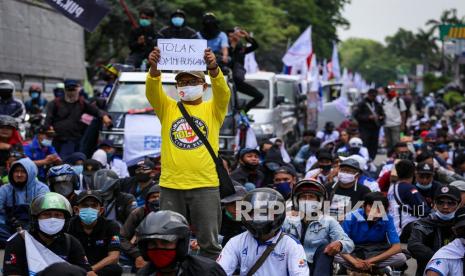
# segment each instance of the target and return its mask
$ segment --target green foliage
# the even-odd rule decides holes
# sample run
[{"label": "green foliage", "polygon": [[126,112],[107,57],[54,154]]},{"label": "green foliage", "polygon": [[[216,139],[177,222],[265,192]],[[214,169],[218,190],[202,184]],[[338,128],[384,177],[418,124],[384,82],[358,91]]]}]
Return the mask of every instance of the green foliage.
[{"label": "green foliage", "polygon": [[459,92],[457,91],[448,91],[444,96],[444,101],[451,107],[453,107],[461,103],[465,100],[464,96]]},{"label": "green foliage", "polygon": [[[238,26],[254,34],[260,45],[257,54],[257,59],[260,66],[265,69],[279,72],[282,68],[281,58],[284,54],[288,42],[296,39],[309,25],[313,25],[313,45],[318,57],[331,57],[332,40],[337,40],[336,27],[341,26],[348,26],[348,22],[341,16],[342,6],[351,0],[238,0],[234,1],[208,0],[125,0],[137,21],[138,8],[145,6],[153,7],[155,11],[156,29],[160,29],[164,25],[168,23],[172,11],[181,8],[187,12],[187,24],[197,30],[201,28],[202,15],[206,12],[214,12],[221,22],[221,28],[225,30]],[[93,64],[100,59],[107,61],[112,58],[122,62],[128,53],[127,41],[130,30],[130,24],[118,1],[111,1],[112,9],[110,13],[93,33],[86,33],[86,58],[89,63]]]},{"label": "green foliage", "polygon": [[450,78],[444,76],[436,77],[434,74],[430,73],[426,73],[423,78],[424,86],[425,87],[424,92],[426,93],[435,92],[445,87],[451,80]]}]

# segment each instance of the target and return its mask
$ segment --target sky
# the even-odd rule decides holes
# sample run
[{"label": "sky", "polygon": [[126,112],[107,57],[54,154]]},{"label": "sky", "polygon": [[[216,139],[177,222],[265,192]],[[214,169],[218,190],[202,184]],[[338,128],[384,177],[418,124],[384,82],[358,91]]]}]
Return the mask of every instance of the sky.
[{"label": "sky", "polygon": [[352,0],[350,4],[346,5],[343,12],[343,16],[350,22],[350,28],[346,30],[338,28],[339,39],[344,40],[351,37],[364,38],[372,39],[383,43],[386,36],[392,35],[401,27],[415,32],[420,28],[425,28],[425,23],[430,19],[439,19],[444,9],[456,8],[459,17],[465,16],[465,0]]}]

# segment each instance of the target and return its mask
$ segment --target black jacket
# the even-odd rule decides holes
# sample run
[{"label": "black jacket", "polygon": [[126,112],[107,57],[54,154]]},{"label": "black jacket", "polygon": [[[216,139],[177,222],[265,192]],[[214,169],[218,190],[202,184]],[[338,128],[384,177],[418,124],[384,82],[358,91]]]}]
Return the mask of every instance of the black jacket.
[{"label": "black jacket", "polygon": [[171,38],[184,39],[196,39],[198,38],[197,34],[195,30],[187,26],[177,27],[170,25],[166,26],[159,31],[158,34],[158,38],[171,39]]},{"label": "black jacket", "polygon": [[234,67],[235,62],[236,63],[240,63],[238,64],[244,65],[245,57],[245,55],[252,52],[256,50],[259,46],[255,39],[251,38],[253,37],[247,37],[249,38],[245,38],[247,42],[249,42],[251,45],[247,47],[242,44],[243,43],[238,43],[235,48],[231,47],[229,47],[229,51],[232,61]]},{"label": "black jacket", "polygon": [[[113,208],[116,208],[116,219],[120,225],[123,225],[130,214],[136,207],[136,203],[135,199],[133,195],[122,192],[120,192],[116,198],[115,203]],[[105,213],[105,217],[107,217],[111,210],[106,210]]]},{"label": "black jacket", "polygon": [[231,173],[231,178],[236,181],[243,185],[248,182],[255,184],[257,188],[262,186],[266,184],[263,183],[265,177],[262,171],[261,172],[259,168],[255,169],[257,170],[251,171],[247,169],[242,166],[241,166],[237,168]]},{"label": "black jacket", "polygon": [[[382,126],[385,116],[384,111],[382,105],[375,100],[372,104],[366,98],[359,102],[354,110],[353,117],[358,121],[360,129],[378,129]],[[378,116],[384,118],[378,121],[370,120],[369,116],[373,114],[369,106],[374,106],[374,110]]]},{"label": "black jacket", "polygon": [[229,240],[233,237],[244,232],[246,230],[243,226],[241,221],[235,221],[231,219],[225,214],[225,210],[223,208],[222,213],[222,217],[220,233],[223,237],[222,245],[224,249],[224,247]]},{"label": "black jacket", "polygon": [[[209,259],[205,257],[188,255],[180,265],[176,274],[178,276],[200,276],[198,275],[207,276],[226,276],[226,274],[220,265],[213,260]],[[153,275],[157,272],[155,267],[150,263],[144,267],[137,272],[136,276],[144,276]]]},{"label": "black jacket", "polygon": [[423,272],[428,262],[439,249],[454,239],[454,235],[452,231],[453,221],[441,221],[434,212],[426,217],[414,222],[409,240],[408,241],[408,250],[417,261],[418,266],[416,275],[423,275]]},{"label": "black jacket", "polygon": [[135,259],[141,255],[137,243],[133,244],[131,241],[135,235],[135,231],[137,227],[142,221],[146,217],[147,213],[145,207],[140,207],[132,211],[126,220],[124,224],[120,229],[121,248],[124,253],[130,256]]},{"label": "black jacket", "polygon": [[[155,44],[155,40],[157,37],[155,30],[153,25],[150,25],[146,27],[139,27],[135,29],[132,30],[129,37],[129,47],[131,51],[131,55],[133,53],[148,55],[153,48]],[[137,43],[138,39],[141,35],[145,35],[145,45],[140,45]]]}]

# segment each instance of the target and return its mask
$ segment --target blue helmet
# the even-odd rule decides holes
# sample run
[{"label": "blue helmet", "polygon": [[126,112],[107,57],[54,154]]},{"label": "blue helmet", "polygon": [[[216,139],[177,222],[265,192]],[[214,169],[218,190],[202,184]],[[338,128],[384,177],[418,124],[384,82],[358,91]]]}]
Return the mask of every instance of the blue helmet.
[{"label": "blue helmet", "polygon": [[69,164],[64,164],[62,165],[55,166],[51,168],[50,168],[47,174],[47,181],[49,186],[52,191],[55,190],[55,184],[62,183],[66,182],[72,184],[72,189],[77,191],[80,187],[80,183],[78,174],[75,171]]}]

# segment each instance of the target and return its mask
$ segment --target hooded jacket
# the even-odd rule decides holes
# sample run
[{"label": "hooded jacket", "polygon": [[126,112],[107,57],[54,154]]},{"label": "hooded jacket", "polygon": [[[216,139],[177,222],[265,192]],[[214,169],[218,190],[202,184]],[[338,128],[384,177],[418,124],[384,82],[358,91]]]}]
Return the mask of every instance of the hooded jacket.
[{"label": "hooded jacket", "polygon": [[[36,179],[38,171],[37,166],[28,158],[22,158],[12,164],[8,177],[9,183],[0,187],[0,224],[4,224],[7,219],[6,208],[13,208],[20,205],[30,205],[31,201],[36,197],[43,194],[50,192],[48,186]],[[27,173],[27,181],[24,187],[21,189],[11,184],[13,181],[13,171],[14,167],[20,165],[24,167]]]}]

